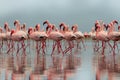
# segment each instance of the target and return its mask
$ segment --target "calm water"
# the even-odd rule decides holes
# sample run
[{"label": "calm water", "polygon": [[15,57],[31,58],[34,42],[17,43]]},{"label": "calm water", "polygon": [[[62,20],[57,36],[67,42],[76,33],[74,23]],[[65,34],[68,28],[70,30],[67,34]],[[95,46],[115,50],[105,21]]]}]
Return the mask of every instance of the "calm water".
[{"label": "calm water", "polygon": [[[6,54],[6,50],[7,50],[5,46],[1,49],[0,60],[0,80],[120,80],[120,59],[119,61],[120,56],[117,52],[117,55],[113,57],[109,52],[109,48],[105,50],[105,57],[102,57],[101,55],[101,51],[103,50],[99,50],[99,52],[94,52],[93,49],[93,44],[94,44],[91,40],[87,40],[85,41],[86,49],[81,45],[81,48],[79,49],[74,48],[70,51],[68,51],[63,57],[61,54],[57,54],[57,53],[56,49],[53,56],[49,55],[51,54],[52,46],[52,41],[47,41],[47,48],[45,49],[46,53],[45,54],[47,55],[42,55],[40,50],[39,54],[36,53],[38,53],[35,48],[35,42],[31,41],[31,44],[29,48],[28,46],[26,52],[27,56],[24,56],[20,55],[22,52],[22,48],[21,50],[18,55],[19,56],[16,56],[16,52],[15,50],[10,52],[8,56],[8,54]],[[10,54],[14,53],[13,54],[13,55]],[[63,44],[64,46],[64,41]]]}]

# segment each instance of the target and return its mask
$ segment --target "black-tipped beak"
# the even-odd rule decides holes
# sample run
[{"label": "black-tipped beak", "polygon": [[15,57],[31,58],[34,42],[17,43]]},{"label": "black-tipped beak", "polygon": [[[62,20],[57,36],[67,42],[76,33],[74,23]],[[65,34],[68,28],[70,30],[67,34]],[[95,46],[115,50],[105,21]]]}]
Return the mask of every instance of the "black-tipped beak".
[{"label": "black-tipped beak", "polygon": [[95,31],[97,31],[97,28],[99,27],[95,27]]},{"label": "black-tipped beak", "polygon": [[118,24],[118,22],[119,21],[115,20],[112,22]]},{"label": "black-tipped beak", "polygon": [[43,27],[47,22],[46,20],[44,23],[43,21]]},{"label": "black-tipped beak", "polygon": [[74,26],[73,27],[72,25],[71,30],[73,30]]},{"label": "black-tipped beak", "polygon": [[6,25],[4,25],[4,29],[6,29]]},{"label": "black-tipped beak", "polygon": [[14,25],[15,26],[17,22],[15,20]]},{"label": "black-tipped beak", "polygon": [[48,31],[49,27],[48,25],[46,28],[46,31]]},{"label": "black-tipped beak", "polygon": [[97,27],[98,23],[95,23],[95,27]]},{"label": "black-tipped beak", "polygon": [[59,26],[61,30],[61,27],[65,24],[62,23],[59,25]]}]

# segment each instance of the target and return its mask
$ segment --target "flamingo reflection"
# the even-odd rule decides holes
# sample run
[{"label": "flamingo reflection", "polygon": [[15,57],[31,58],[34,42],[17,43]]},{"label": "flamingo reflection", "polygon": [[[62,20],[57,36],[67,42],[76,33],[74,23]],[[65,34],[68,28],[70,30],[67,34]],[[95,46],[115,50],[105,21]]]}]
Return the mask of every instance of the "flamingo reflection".
[{"label": "flamingo reflection", "polygon": [[34,66],[35,64],[34,69],[30,75],[30,80],[41,80],[43,75],[45,75],[44,72],[45,74],[46,66],[46,56],[44,55],[39,55],[38,52],[35,59],[35,63]]}]

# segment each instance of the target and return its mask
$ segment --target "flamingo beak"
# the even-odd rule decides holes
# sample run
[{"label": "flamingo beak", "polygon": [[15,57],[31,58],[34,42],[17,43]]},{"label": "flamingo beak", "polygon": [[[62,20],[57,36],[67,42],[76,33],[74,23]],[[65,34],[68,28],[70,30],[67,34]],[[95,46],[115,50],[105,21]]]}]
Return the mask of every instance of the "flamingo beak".
[{"label": "flamingo beak", "polygon": [[46,31],[48,31],[49,27],[48,25],[46,28]]},{"label": "flamingo beak", "polygon": [[74,26],[73,27],[72,25],[71,30],[73,30]]},{"label": "flamingo beak", "polygon": [[29,32],[33,29],[29,28],[28,33],[29,34],[31,33]]},{"label": "flamingo beak", "polygon": [[43,27],[47,22],[46,20],[44,23],[43,21]]},{"label": "flamingo beak", "polygon": [[112,22],[118,24],[118,22],[119,21],[115,20]]},{"label": "flamingo beak", "polygon": [[107,31],[108,27],[106,24],[102,25],[106,28]]},{"label": "flamingo beak", "polygon": [[95,27],[97,27],[98,23],[95,23]]},{"label": "flamingo beak", "polygon": [[17,22],[15,20],[14,25],[15,26]]},{"label": "flamingo beak", "polygon": [[4,26],[4,29],[6,29],[6,23]]},{"label": "flamingo beak", "polygon": [[95,31],[97,31],[97,28],[99,27],[95,27]]},{"label": "flamingo beak", "polygon": [[61,27],[65,24],[62,23],[59,25],[59,26],[61,30]]}]

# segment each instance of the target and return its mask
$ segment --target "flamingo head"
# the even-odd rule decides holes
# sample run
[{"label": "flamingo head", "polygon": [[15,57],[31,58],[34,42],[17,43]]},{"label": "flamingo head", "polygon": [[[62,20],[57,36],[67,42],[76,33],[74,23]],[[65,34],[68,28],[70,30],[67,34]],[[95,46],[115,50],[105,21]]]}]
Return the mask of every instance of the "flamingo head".
[{"label": "flamingo head", "polygon": [[99,28],[100,30],[100,25],[96,25],[95,30],[96,32]]},{"label": "flamingo head", "polygon": [[26,26],[25,22],[23,25],[23,28],[27,27]]},{"label": "flamingo head", "polygon": [[15,34],[15,30],[13,29],[12,29],[10,35],[12,36],[14,32]]},{"label": "flamingo head", "polygon": [[109,28],[113,25],[109,24],[108,24],[106,28],[108,29]]},{"label": "flamingo head", "polygon": [[71,28],[71,30],[74,30],[75,26],[73,25]]},{"label": "flamingo head", "polygon": [[48,26],[47,26],[46,29],[47,32],[50,27]]},{"label": "flamingo head", "polygon": [[20,22],[17,20],[14,21],[14,26]]},{"label": "flamingo head", "polygon": [[64,29],[65,24],[62,22],[59,26],[61,30],[62,25]]},{"label": "flamingo head", "polygon": [[43,22],[43,25],[47,24],[48,26],[49,22],[48,20],[47,20]]},{"label": "flamingo head", "polygon": [[4,28],[5,30],[8,26],[8,23],[6,21],[4,24]]},{"label": "flamingo head", "polygon": [[37,24],[35,27],[37,31],[40,29],[40,24]]},{"label": "flamingo head", "polygon": [[100,23],[95,23],[95,27],[98,27],[96,26]]},{"label": "flamingo head", "polygon": [[33,29],[31,26],[28,30],[28,34],[30,34]]},{"label": "flamingo head", "polygon": [[102,25],[106,28],[107,31],[108,27],[106,24],[105,24]]},{"label": "flamingo head", "polygon": [[111,21],[113,22],[114,25],[115,23],[118,24],[118,21],[116,20]]},{"label": "flamingo head", "polygon": [[56,28],[54,23],[51,27],[52,27],[52,30],[55,30]]}]

